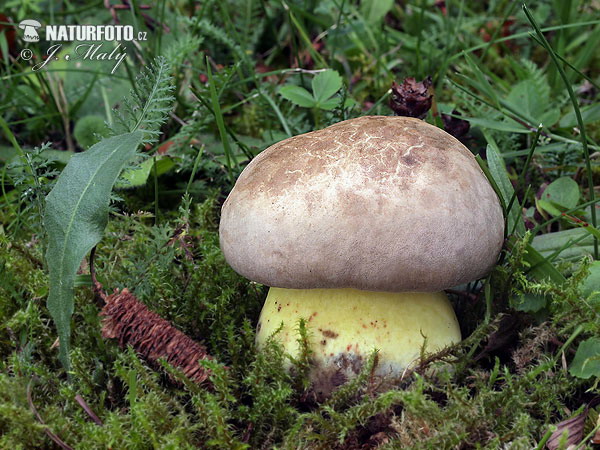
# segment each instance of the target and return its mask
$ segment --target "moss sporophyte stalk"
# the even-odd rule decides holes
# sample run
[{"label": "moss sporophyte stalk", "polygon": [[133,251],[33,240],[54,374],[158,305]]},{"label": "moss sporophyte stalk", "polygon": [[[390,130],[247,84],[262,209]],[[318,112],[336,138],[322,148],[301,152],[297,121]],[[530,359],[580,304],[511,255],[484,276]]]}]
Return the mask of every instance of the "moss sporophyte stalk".
[{"label": "moss sporophyte stalk", "polygon": [[326,398],[340,385],[358,374],[371,351],[380,349],[375,374],[385,380],[380,386],[389,386],[418,361],[423,349],[430,354],[460,341],[460,329],[451,306],[442,290],[482,277],[495,264],[503,242],[504,219],[498,198],[469,150],[449,134],[416,118],[366,116],[285,140],[265,150],[246,167],[223,206],[220,227],[220,244],[227,261],[239,274],[271,287],[258,324],[257,343],[260,348],[273,333],[291,355],[298,356],[299,348],[295,333],[300,319],[306,319],[312,356],[311,383],[317,397]]}]

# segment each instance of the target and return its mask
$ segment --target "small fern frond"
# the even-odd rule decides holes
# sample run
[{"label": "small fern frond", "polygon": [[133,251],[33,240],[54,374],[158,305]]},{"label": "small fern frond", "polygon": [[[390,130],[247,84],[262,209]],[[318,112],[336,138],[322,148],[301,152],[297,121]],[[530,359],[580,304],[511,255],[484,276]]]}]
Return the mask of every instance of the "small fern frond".
[{"label": "small fern frond", "polygon": [[115,109],[116,125],[110,129],[114,135],[140,130],[144,131],[143,144],[150,144],[156,142],[160,133],[160,127],[165,122],[174,102],[172,78],[170,74],[170,66],[164,57],[157,57],[153,63],[145,69],[137,79],[137,88],[131,91],[130,96],[123,101],[123,112]]},{"label": "small fern frond", "polygon": [[197,36],[187,35],[181,38],[180,38],[170,45],[165,52],[165,57],[171,66],[176,70],[183,64],[186,59],[191,58],[191,56],[198,52],[203,41],[203,37]]},{"label": "small fern frond", "polygon": [[54,159],[51,153],[51,143],[43,143],[42,145],[31,150],[25,150],[24,155],[20,156],[17,160],[11,163],[7,164],[8,174],[12,178],[13,186],[20,191],[19,203],[22,210],[21,214],[25,217],[25,213],[32,212],[34,216],[27,221],[35,225],[40,222],[36,219],[43,217],[44,205],[44,199],[55,183],[54,179],[58,172],[53,165]]},{"label": "small fern frond", "polygon": [[236,59],[243,62],[247,61],[247,56],[244,51],[222,28],[217,26],[205,19],[198,20],[194,18],[191,23],[198,32],[202,35],[219,43],[229,49]]},{"label": "small fern frond", "polygon": [[550,86],[548,82],[547,76],[541,68],[536,64],[532,61],[523,58],[521,62],[524,73],[523,79],[529,79],[534,83],[536,94],[539,98],[550,98],[551,92]]}]

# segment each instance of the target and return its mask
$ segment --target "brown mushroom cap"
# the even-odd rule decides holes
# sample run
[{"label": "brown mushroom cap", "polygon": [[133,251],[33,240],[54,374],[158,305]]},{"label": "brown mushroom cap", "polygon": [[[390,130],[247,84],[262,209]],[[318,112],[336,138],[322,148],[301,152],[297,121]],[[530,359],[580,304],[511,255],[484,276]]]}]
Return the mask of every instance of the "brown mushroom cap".
[{"label": "brown mushroom cap", "polygon": [[456,139],[440,129],[417,119],[401,117],[367,116],[342,122],[321,130],[289,138],[266,149],[245,168],[223,206],[220,227],[220,243],[227,261],[241,275],[266,285],[285,288],[349,288],[378,291],[439,291],[483,276],[495,263],[503,241],[503,215],[497,196],[469,150]]}]

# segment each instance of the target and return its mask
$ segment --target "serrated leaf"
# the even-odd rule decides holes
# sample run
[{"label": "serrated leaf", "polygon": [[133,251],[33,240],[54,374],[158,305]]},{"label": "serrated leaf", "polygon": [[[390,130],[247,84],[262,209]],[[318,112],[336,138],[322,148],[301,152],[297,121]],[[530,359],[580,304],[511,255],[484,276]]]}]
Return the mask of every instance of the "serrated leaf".
[{"label": "serrated leaf", "polygon": [[312,79],[312,84],[313,96],[317,106],[320,107],[342,87],[342,78],[335,70],[329,70],[320,73]]},{"label": "serrated leaf", "polygon": [[[42,151],[40,155],[41,157],[52,161],[62,165],[66,165],[74,152],[65,150],[59,150],[47,149]],[[0,146],[0,162],[12,162],[16,158],[18,158],[19,154],[17,150],[13,147],[7,146]]]},{"label": "serrated leaf", "polygon": [[581,342],[579,345],[574,358],[569,369],[570,375],[580,378],[587,379],[591,377],[600,377],[600,338],[594,337]]},{"label": "serrated leaf", "polygon": [[48,309],[55,323],[60,341],[60,358],[65,368],[69,368],[69,356],[70,323],[73,310],[73,289],[76,273],[84,256],[100,241],[108,220],[108,209],[111,190],[122,168],[132,157],[142,141],[143,132],[137,131],[104,139],[86,151],[73,156],[59,177],[54,187],[46,198],[46,207],[44,217],[44,225],[48,235],[48,246],[46,257],[49,269],[50,288],[47,303]]},{"label": "serrated leaf", "polygon": [[[535,125],[542,123],[546,127],[550,127],[554,123],[547,123],[543,121],[543,117],[547,111],[548,101],[548,97],[542,97],[533,79],[526,79],[513,86],[506,100],[511,106],[533,122],[530,124]],[[555,115],[554,121],[558,121],[558,115]]]},{"label": "serrated leaf", "polygon": [[299,86],[291,85],[286,85],[281,88],[279,92],[281,96],[295,104],[302,107],[314,107],[316,104],[315,100],[311,94],[305,89]]},{"label": "serrated leaf", "polygon": [[154,143],[160,134],[160,127],[166,120],[171,109],[174,98],[172,94],[174,87],[172,83],[173,78],[170,74],[171,69],[165,57],[158,56],[151,65],[145,67],[136,79],[137,88],[131,91],[130,96],[125,98],[122,107],[122,111],[118,109],[113,110],[116,123],[112,129],[114,135],[124,132],[144,131],[144,143]]}]

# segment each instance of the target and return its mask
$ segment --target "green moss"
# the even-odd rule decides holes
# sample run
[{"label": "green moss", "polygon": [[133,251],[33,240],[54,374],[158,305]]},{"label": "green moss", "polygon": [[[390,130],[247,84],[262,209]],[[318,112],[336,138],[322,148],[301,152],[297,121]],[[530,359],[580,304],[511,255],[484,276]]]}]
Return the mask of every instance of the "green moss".
[{"label": "green moss", "polygon": [[[2,266],[0,346],[2,357],[0,380],[0,443],[16,448],[32,448],[49,444],[43,427],[33,415],[27,399],[28,385],[35,407],[51,431],[76,448],[188,448],[201,447],[234,448],[280,447],[285,448],[331,448],[388,442],[384,447],[447,448],[455,446],[532,448],[550,425],[566,418],[566,409],[576,409],[587,395],[588,383],[573,378],[563,370],[555,340],[566,341],[577,323],[588,323],[596,312],[578,304],[578,284],[586,273],[585,265],[562,287],[529,279],[517,250],[492,277],[495,294],[509,295],[514,292],[542,292],[552,296],[549,312],[555,319],[538,326],[530,320],[520,324],[518,339],[500,351],[491,351],[478,360],[472,356],[484,349],[495,324],[473,324],[474,333],[443,358],[455,369],[409,374],[400,389],[376,394],[369,378],[370,364],[376,364],[375,354],[360,376],[341,388],[330,400],[318,405],[306,397],[303,376],[310,361],[310,348],[306,348],[291,374],[282,369],[286,356],[274,340],[259,354],[254,349],[254,329],[265,293],[262,288],[238,276],[226,264],[219,250],[214,199],[202,204],[182,209],[169,220],[156,227],[144,214],[114,217],[98,254],[98,274],[107,291],[116,287],[130,287],[143,302],[199,341],[203,341],[217,361],[202,362],[212,373],[212,390],[193,385],[171,367],[153,371],[130,350],[124,350],[101,338],[98,311],[87,288],[77,289],[72,372],[68,380],[57,363],[53,329],[37,294],[43,284],[43,270],[13,247],[4,246],[0,256]],[[79,394],[105,425],[97,426],[74,400]],[[306,329],[299,327],[299,340],[306,343]],[[508,301],[497,300],[508,312]],[[175,230],[185,230],[174,239]],[[597,333],[595,324],[588,332]]]}]

